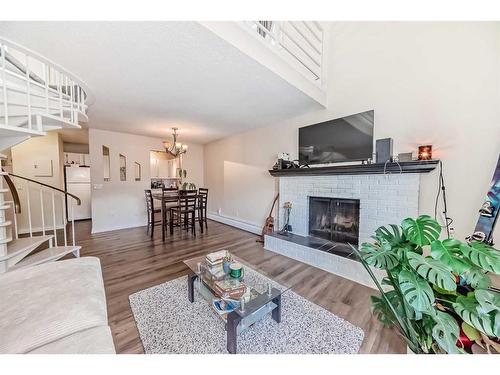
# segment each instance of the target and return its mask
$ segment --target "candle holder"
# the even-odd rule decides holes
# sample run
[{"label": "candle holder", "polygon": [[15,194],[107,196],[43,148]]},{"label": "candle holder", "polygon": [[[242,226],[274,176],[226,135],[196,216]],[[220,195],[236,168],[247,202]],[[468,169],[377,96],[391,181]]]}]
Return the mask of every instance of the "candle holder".
[{"label": "candle holder", "polygon": [[424,161],[427,160],[432,160],[432,145],[424,145],[418,147],[418,160]]}]

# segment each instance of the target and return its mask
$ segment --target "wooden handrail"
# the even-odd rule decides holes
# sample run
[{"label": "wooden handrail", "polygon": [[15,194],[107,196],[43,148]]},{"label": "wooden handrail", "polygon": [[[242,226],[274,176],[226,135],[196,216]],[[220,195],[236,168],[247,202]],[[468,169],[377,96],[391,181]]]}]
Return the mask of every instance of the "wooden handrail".
[{"label": "wooden handrail", "polygon": [[[4,178],[12,195],[13,200],[14,204],[14,212],[19,214],[20,212],[21,214],[21,205],[19,196],[14,184],[12,180],[9,176],[8,174],[3,176],[5,177]],[[3,168],[2,167],[2,171],[5,172]]]},{"label": "wooden handrail", "polygon": [[22,176],[11,173],[7,175],[14,177],[22,179],[48,188],[65,194],[66,195],[71,197],[76,200],[77,204],[77,205],[81,205],[81,199],[76,196],[64,190],[55,187],[35,180]]}]

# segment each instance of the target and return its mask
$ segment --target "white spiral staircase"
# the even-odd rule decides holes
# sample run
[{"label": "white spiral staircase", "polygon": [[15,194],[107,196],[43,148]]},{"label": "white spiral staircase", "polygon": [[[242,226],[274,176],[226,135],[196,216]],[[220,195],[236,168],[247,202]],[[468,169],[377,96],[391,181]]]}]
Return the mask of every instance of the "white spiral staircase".
[{"label": "white spiral staircase", "polygon": [[[80,128],[79,123],[88,121],[86,111],[91,98],[90,92],[81,80],[61,67],[35,52],[0,37],[0,152],[33,136],[43,136],[49,131],[64,128]],[[79,256],[80,246],[76,246],[73,213],[73,205],[81,203],[78,198],[57,188],[0,170],[0,273],[22,267],[31,266],[58,259],[70,253]],[[27,216],[28,228],[27,233],[20,233],[17,224],[17,218],[21,211]],[[20,202],[12,178],[19,180],[25,191],[25,202]],[[44,246],[48,247],[31,255],[30,254]],[[39,198],[38,203],[33,200],[34,196]],[[37,227],[33,227],[34,222],[40,223]],[[6,157],[0,154],[0,160]]]}]

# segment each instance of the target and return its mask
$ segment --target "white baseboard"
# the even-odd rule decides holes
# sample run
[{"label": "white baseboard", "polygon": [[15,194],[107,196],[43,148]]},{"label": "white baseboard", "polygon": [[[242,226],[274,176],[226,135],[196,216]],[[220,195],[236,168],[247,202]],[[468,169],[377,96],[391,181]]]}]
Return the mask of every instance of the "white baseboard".
[{"label": "white baseboard", "polygon": [[126,225],[100,228],[95,229],[97,228],[92,227],[91,234],[95,234],[100,233],[112,231],[124,229],[128,229],[140,227],[144,227],[148,224],[144,223],[139,223],[137,224]]},{"label": "white baseboard", "polygon": [[207,218],[227,225],[231,226],[259,235],[262,233],[262,228],[257,225],[243,221],[233,218],[212,213],[207,213]]},{"label": "white baseboard", "polygon": [[[207,213],[207,217],[212,220],[244,230],[255,234],[260,235],[262,231],[262,228],[255,224],[243,221],[233,218],[212,213]],[[128,229],[146,226],[145,222],[140,224],[135,224],[120,226],[116,226],[101,228],[92,228],[91,233],[94,234],[117,230],[124,229]]]}]

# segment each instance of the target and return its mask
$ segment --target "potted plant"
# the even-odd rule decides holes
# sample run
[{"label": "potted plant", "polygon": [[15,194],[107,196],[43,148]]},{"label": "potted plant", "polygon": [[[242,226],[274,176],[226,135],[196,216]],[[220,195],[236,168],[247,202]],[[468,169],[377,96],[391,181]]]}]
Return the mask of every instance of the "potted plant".
[{"label": "potted plant", "polygon": [[[480,350],[490,353],[500,353],[500,293],[490,288],[491,282],[488,273],[500,274],[500,252],[487,244],[480,242],[465,243],[455,239],[440,240],[441,226],[429,216],[424,215],[415,219],[407,218],[401,224],[378,228],[373,237],[374,243],[363,243],[358,250],[351,246],[382,295],[371,297],[373,312],[384,325],[395,327],[407,343],[409,349],[415,353],[470,353]],[[379,283],[370,266],[385,270],[385,276]]]},{"label": "potted plant", "polygon": [[194,183],[188,182],[183,182],[183,178],[184,180],[187,176],[187,170],[185,169],[179,169],[178,172],[180,179],[181,189],[179,190],[194,190],[196,189],[196,185]]}]

